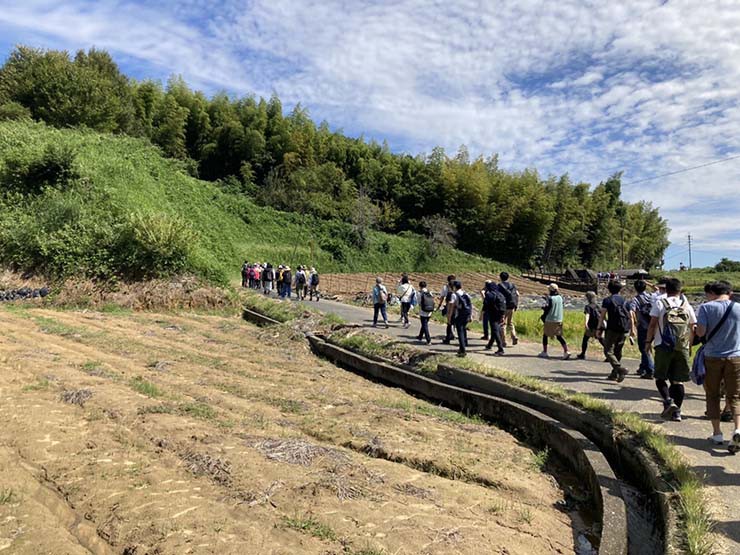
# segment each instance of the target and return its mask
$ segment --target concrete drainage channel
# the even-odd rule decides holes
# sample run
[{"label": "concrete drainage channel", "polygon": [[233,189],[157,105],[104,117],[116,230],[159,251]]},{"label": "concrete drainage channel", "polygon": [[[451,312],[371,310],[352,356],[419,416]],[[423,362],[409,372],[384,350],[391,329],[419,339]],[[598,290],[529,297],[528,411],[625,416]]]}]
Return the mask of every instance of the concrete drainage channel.
[{"label": "concrete drainage channel", "polygon": [[[463,412],[480,415],[524,436],[534,445],[547,446],[578,476],[586,481],[601,527],[599,553],[610,555],[636,554],[657,555],[669,552],[676,523],[670,501],[669,487],[661,477],[659,469],[644,450],[615,435],[612,429],[575,407],[489,377],[441,364],[435,376],[428,377],[378,357],[366,357],[309,333],[307,337],[314,352],[354,372]],[[244,309],[243,318],[262,326],[280,323],[255,311]],[[646,496],[645,491],[658,493]]]},{"label": "concrete drainage channel", "polygon": [[309,334],[307,337],[313,350],[318,354],[342,366],[362,375],[403,389],[408,392],[458,410],[477,415],[501,424],[507,429],[518,432],[535,445],[547,446],[579,476],[584,479],[591,496],[591,503],[596,508],[601,528],[599,552],[610,555],[624,555],[628,553],[627,511],[619,483],[607,460],[597,447],[581,433],[542,413],[518,403],[434,380],[390,364],[370,359],[326,341],[322,338]]}]

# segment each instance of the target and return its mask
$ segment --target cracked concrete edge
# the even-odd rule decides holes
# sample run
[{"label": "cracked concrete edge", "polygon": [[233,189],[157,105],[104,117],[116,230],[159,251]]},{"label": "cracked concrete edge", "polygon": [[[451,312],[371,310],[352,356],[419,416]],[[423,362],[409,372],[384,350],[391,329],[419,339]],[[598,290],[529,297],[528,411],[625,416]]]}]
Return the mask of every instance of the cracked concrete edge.
[{"label": "cracked concrete edge", "polygon": [[538,410],[579,431],[595,443],[611,462],[627,480],[649,495],[657,508],[660,519],[659,523],[663,534],[663,547],[665,553],[672,553],[680,542],[679,521],[677,506],[678,498],[675,489],[665,480],[660,466],[648,450],[635,442],[631,436],[615,433],[614,427],[579,408],[536,392],[521,388],[494,377],[479,374],[447,365],[439,365],[436,376],[439,380],[454,386],[461,387],[504,398]]},{"label": "cracked concrete edge", "polygon": [[361,374],[421,395],[426,398],[444,402],[453,407],[490,418],[522,433],[535,444],[546,445],[571,465],[579,475],[586,477],[593,502],[600,514],[602,527],[600,552],[610,555],[626,555],[628,543],[626,506],[621,493],[619,483],[606,458],[596,445],[583,434],[564,423],[535,409],[513,401],[438,381],[387,363],[373,360],[326,341],[312,334],[307,334],[310,345],[318,354]]},{"label": "cracked concrete edge", "polygon": [[242,318],[247,321],[254,323],[260,326],[275,325],[279,325],[280,322],[262,314],[253,310],[246,308],[242,308]]}]

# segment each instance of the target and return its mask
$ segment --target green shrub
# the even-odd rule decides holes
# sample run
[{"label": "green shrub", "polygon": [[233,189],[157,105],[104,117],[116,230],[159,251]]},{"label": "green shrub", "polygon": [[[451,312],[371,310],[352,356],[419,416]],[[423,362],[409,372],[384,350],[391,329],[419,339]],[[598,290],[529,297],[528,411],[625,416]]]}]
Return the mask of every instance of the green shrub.
[{"label": "green shrub", "polygon": [[24,156],[12,157],[6,160],[3,181],[10,187],[24,194],[38,194],[45,187],[51,186],[61,188],[68,187],[72,182],[80,177],[76,162],[76,155],[73,149],[68,145],[51,143],[46,145],[43,153],[39,156],[31,158]]},{"label": "green shrub", "polygon": [[12,102],[7,102],[0,105],[0,121],[30,119],[31,117],[31,113],[29,109],[17,102],[11,101]]}]

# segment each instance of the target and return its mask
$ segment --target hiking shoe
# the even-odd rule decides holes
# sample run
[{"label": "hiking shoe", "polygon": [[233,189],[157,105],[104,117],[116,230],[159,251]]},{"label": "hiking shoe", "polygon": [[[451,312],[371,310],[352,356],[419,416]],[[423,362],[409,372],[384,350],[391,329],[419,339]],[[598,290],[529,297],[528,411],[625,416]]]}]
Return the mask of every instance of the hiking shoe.
[{"label": "hiking shoe", "polygon": [[385,326],[386,327],[384,328],[389,329],[389,325],[386,321]]},{"label": "hiking shoe", "polygon": [[492,345],[487,345],[483,348],[486,350],[490,350],[492,349]]},{"label": "hiking shoe", "polygon": [[733,420],[733,415],[731,411],[729,410],[723,410],[720,417],[720,421],[723,422],[732,422]]},{"label": "hiking shoe", "polygon": [[646,372],[640,375],[641,380],[642,379],[653,379],[654,377],[653,373],[651,372]]},{"label": "hiking shoe", "polygon": [[668,402],[664,402],[664,409],[661,414],[661,417],[666,420],[672,420],[673,417],[679,410],[678,406],[672,401]]},{"label": "hiking shoe", "polygon": [[569,352],[565,352],[562,357],[563,360],[569,360],[571,358],[571,354]]},{"label": "hiking shoe", "polygon": [[713,445],[723,445],[724,443],[724,438],[722,433],[721,433],[710,436],[708,439]]},{"label": "hiking shoe", "polygon": [[579,360],[585,360],[585,354],[581,353],[580,353],[575,357]]},{"label": "hiking shoe", "polygon": [[448,345],[452,342],[451,341],[447,339],[443,339],[441,343],[447,345]]},{"label": "hiking shoe", "polygon": [[541,352],[537,355],[539,359],[540,358],[547,359],[549,358],[549,354],[547,352],[543,351],[544,352]]},{"label": "hiking shoe", "polygon": [[427,340],[426,343],[428,345],[430,345],[431,344],[431,340]]},{"label": "hiking shoe", "polygon": [[612,372],[607,376],[607,380],[612,381],[617,381],[617,377],[618,377],[616,372]]},{"label": "hiking shoe", "polygon": [[460,352],[460,350],[457,354],[458,357],[462,358],[466,357],[466,352]]},{"label": "hiking shoe", "polygon": [[512,345],[515,346],[517,345],[519,340],[517,339],[519,338],[516,337],[512,338]]},{"label": "hiking shoe", "polygon": [[680,410],[677,410],[672,416],[670,419],[671,421],[676,422],[681,422],[682,420]]},{"label": "hiking shoe", "polygon": [[502,343],[502,344],[504,348],[507,348],[508,346],[509,345],[505,342]]},{"label": "hiking shoe", "polygon": [[489,340],[489,337],[485,335],[481,337],[480,340],[486,341]]},{"label": "hiking shoe", "polygon": [[625,378],[629,371],[628,370],[624,368],[620,368],[617,375],[616,381],[619,383],[623,382]]},{"label": "hiking shoe", "polygon": [[497,350],[494,354],[494,356],[504,356],[504,350]]}]

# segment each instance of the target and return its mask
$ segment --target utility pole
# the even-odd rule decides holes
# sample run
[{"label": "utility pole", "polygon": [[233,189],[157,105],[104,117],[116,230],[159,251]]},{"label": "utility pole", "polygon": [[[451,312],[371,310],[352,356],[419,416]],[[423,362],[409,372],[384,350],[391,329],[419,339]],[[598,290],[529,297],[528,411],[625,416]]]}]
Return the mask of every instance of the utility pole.
[{"label": "utility pole", "polygon": [[689,265],[689,269],[692,269],[692,254],[691,250],[692,244],[692,238],[691,234],[688,234],[688,245]]}]

